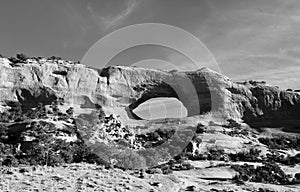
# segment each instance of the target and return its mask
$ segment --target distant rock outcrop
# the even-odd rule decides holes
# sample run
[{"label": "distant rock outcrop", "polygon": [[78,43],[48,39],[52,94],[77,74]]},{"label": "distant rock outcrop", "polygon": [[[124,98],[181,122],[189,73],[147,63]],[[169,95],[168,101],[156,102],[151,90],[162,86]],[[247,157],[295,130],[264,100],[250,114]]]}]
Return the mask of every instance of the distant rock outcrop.
[{"label": "distant rock outcrop", "polygon": [[179,99],[188,110],[188,116],[193,116],[215,111],[221,111],[226,117],[238,120],[243,120],[247,123],[254,126],[282,126],[283,124],[300,125],[300,94],[295,92],[282,90],[276,87],[270,86],[263,83],[250,82],[244,83],[235,83],[225,76],[217,73],[206,68],[191,72],[169,72],[151,69],[147,69],[117,66],[96,70],[79,64],[75,65],[71,64],[56,64],[47,62],[43,64],[22,64],[12,67],[6,64],[0,64],[0,102],[3,107],[11,101],[18,101],[28,105],[35,105],[40,102],[50,104],[55,98],[63,98],[67,105],[74,105],[80,108],[92,108],[96,105],[101,105],[106,113],[114,113],[121,116],[124,119],[137,119],[132,110],[147,100],[156,97],[175,97]]}]

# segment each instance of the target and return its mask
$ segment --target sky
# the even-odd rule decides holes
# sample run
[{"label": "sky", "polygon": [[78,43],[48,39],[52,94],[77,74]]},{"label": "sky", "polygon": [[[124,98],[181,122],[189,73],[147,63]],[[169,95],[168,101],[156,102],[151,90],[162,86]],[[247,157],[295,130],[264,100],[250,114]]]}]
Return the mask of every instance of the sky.
[{"label": "sky", "polygon": [[[28,0],[24,1],[16,0],[1,0],[0,13],[0,53],[6,56],[12,56],[17,53],[22,52],[30,56],[50,56],[54,55],[76,61],[82,59],[87,51],[100,39],[114,31],[130,25],[144,23],[161,23],[179,27],[194,35],[206,46],[216,59],[221,73],[236,81],[253,80],[264,80],[271,84],[286,88],[300,89],[300,0],[294,0]],[[145,45],[128,49],[113,59],[117,63],[138,61],[140,59],[158,59],[176,63],[180,65],[186,62],[186,58],[176,51],[165,48]],[[190,42],[179,41],[183,47],[190,47]],[[158,58],[149,58],[154,56]],[[114,46],[118,46],[117,42]]]},{"label": "sky", "polygon": [[[107,34],[126,26],[141,23],[162,23],[182,28],[200,39],[215,57],[222,73],[234,80],[242,81],[252,79],[265,80],[271,84],[286,88],[299,88],[300,68],[300,1],[296,0],[185,0],[47,0],[28,0],[24,1],[14,0],[1,0],[0,15],[0,53],[6,56],[12,56],[20,52],[33,56],[50,56],[54,55],[73,60],[81,60],[90,47]],[[166,49],[155,55],[162,60],[184,62],[179,53],[169,53]],[[155,49],[149,49],[145,44],[144,48],[136,48],[134,57],[135,61],[142,55],[152,55],[148,52],[155,52]],[[189,47],[188,43],[182,42],[182,46]],[[119,62],[127,59],[119,56]],[[155,48],[159,50],[164,48]]]}]

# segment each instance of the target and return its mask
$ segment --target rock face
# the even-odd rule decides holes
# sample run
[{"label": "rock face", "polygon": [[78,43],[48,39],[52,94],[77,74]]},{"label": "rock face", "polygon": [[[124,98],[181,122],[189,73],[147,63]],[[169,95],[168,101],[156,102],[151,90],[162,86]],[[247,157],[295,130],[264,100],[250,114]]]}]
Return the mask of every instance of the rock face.
[{"label": "rock face", "polygon": [[288,91],[284,91],[276,87],[269,86],[263,83],[250,82],[244,83],[237,83],[233,82],[227,77],[205,68],[191,72],[170,72],[148,69],[125,67],[110,67],[99,70],[89,68],[83,65],[60,64],[46,63],[43,64],[26,64],[12,67],[7,65],[0,65],[0,102],[3,107],[14,101],[18,101],[31,107],[40,102],[47,104],[58,98],[63,98],[67,105],[73,105],[79,108],[95,108],[96,105],[101,105],[106,113],[114,113],[121,116],[124,119],[138,119],[138,117],[131,111],[147,100],[156,97],[174,97],[179,99],[188,110],[188,116],[200,115],[209,112],[221,111],[228,118],[233,118],[237,120],[243,120],[247,123],[254,126],[280,126],[287,123],[300,126],[300,94],[295,92]]}]

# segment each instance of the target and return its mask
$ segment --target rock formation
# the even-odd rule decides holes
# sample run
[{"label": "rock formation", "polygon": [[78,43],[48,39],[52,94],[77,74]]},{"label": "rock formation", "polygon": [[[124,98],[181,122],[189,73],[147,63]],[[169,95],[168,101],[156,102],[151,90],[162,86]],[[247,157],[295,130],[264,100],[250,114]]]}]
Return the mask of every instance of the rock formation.
[{"label": "rock formation", "polygon": [[74,105],[75,109],[93,108],[97,105],[101,105],[107,114],[112,113],[119,115],[124,119],[129,119],[136,120],[139,118],[131,111],[146,100],[157,97],[174,97],[179,99],[188,110],[188,116],[200,115],[208,112],[221,111],[228,118],[232,118],[238,120],[243,120],[247,123],[254,126],[281,126],[285,124],[296,126],[300,126],[300,94],[296,92],[282,90],[276,87],[257,82],[235,83],[225,76],[205,68],[189,72],[178,72],[174,71],[170,72],[158,70],[116,66],[102,69],[92,69],[80,64],[75,65],[69,64],[56,64],[47,62],[43,64],[21,64],[13,67],[6,64],[0,64],[0,102],[3,110],[10,102],[18,101],[31,107],[40,102],[45,104],[49,104],[57,98],[63,98],[67,105]]}]

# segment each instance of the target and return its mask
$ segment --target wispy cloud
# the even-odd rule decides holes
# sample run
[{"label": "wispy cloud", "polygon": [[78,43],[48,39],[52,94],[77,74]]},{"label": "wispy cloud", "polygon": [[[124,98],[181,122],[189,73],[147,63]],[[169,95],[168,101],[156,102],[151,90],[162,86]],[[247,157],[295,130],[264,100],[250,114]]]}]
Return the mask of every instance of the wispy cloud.
[{"label": "wispy cloud", "polygon": [[[299,85],[300,75],[299,77],[300,69],[300,61],[297,57],[292,57],[286,54],[285,49],[276,55],[267,55],[269,54],[261,55],[253,55],[241,56],[238,58],[233,58],[226,61],[222,61],[225,67],[223,67],[225,74],[235,81],[256,80],[264,80],[268,83],[272,85],[277,85],[282,88],[288,88],[299,89]],[[295,48],[293,51],[297,51]]]},{"label": "wispy cloud", "polygon": [[299,89],[299,81],[300,65],[296,66],[292,66],[283,68],[274,69],[262,70],[258,72],[245,75],[243,75],[241,79],[246,80],[264,80],[268,83],[272,85],[276,85],[282,88],[286,88]]},{"label": "wispy cloud", "polygon": [[135,9],[139,3],[135,0],[126,0],[125,8],[120,12],[116,14],[114,14],[104,15],[95,10],[90,4],[88,4],[87,9],[89,12],[91,16],[99,27],[100,28],[104,31],[105,31],[110,28],[113,27],[120,25]]}]

